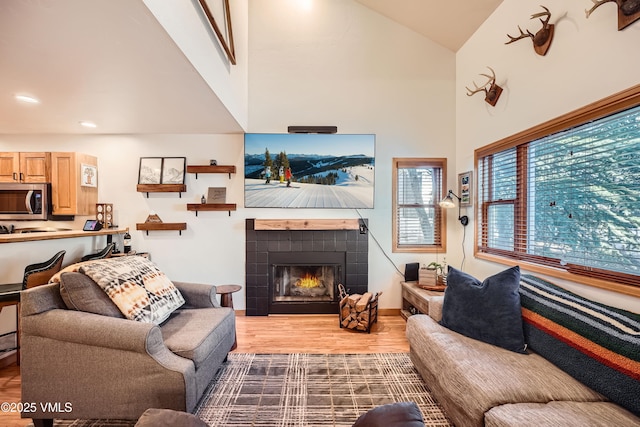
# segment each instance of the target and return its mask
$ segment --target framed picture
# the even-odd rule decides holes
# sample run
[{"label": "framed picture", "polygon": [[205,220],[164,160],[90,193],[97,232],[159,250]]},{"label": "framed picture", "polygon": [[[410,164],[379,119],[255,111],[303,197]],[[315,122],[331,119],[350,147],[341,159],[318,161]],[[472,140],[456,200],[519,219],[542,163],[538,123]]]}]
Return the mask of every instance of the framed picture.
[{"label": "framed picture", "polygon": [[472,180],[473,175],[472,171],[468,171],[463,173],[458,174],[458,190],[460,197],[460,206],[473,206]]},{"label": "framed picture", "polygon": [[162,160],[164,160],[160,157],[141,157],[140,159],[138,184],[161,184]]},{"label": "framed picture", "polygon": [[210,26],[224,51],[230,63],[234,65],[236,64],[234,41],[231,20],[229,0],[198,0],[204,14],[209,22]]},{"label": "framed picture", "polygon": [[184,184],[186,165],[186,157],[164,157],[162,163],[161,184]]},{"label": "framed picture", "polygon": [[97,167],[93,165],[81,164],[81,186],[90,187],[97,187]]}]

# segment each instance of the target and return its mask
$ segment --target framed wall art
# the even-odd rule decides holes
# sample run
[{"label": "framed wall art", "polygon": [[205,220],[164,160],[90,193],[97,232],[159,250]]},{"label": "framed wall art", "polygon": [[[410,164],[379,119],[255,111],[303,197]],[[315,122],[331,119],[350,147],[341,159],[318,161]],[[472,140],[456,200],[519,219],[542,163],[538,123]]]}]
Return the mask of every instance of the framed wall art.
[{"label": "framed wall art", "polygon": [[186,167],[186,157],[163,157],[162,167],[161,182],[163,184],[184,184],[185,173]]},{"label": "framed wall art", "polygon": [[162,161],[162,157],[140,157],[139,173],[138,184],[161,184]]},{"label": "framed wall art", "polygon": [[81,186],[90,187],[97,187],[97,167],[93,165],[81,164]]},{"label": "framed wall art", "polygon": [[458,174],[458,193],[460,197],[460,206],[472,206],[473,204],[472,182],[473,176],[473,171],[468,171],[463,173]]}]

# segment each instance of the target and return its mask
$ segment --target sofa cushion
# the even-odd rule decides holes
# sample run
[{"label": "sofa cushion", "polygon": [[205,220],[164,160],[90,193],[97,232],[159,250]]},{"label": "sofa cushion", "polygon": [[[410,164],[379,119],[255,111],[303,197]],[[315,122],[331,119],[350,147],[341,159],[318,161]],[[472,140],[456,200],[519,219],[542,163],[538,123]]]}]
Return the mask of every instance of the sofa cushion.
[{"label": "sofa cushion", "polygon": [[640,419],[614,403],[608,402],[578,402],[554,401],[546,404],[532,403],[507,404],[494,407],[485,414],[485,427],[557,427],[561,419],[562,427],[636,427],[640,425]]},{"label": "sofa cushion", "polygon": [[111,317],[124,318],[123,314],[100,287],[89,277],[81,273],[75,272],[65,272],[60,277],[60,294],[68,309],[92,313]]},{"label": "sofa cushion", "polygon": [[185,301],[179,291],[167,277],[148,259],[138,256],[126,256],[92,261],[80,267],[79,272],[91,277],[107,294],[127,319],[151,323],[159,325],[167,319],[173,311],[183,305]]},{"label": "sofa cushion", "polygon": [[420,409],[414,402],[397,402],[376,407],[361,415],[351,427],[424,427],[425,425]]},{"label": "sofa cushion", "polygon": [[545,403],[555,400],[583,401],[588,402],[606,400],[603,396],[584,385],[537,354],[520,354],[461,335],[442,326],[427,315],[413,315],[407,319],[406,332],[410,347],[410,358],[436,398],[456,427],[482,426],[485,412],[495,406],[506,403],[530,402]]},{"label": "sofa cushion", "polygon": [[526,339],[532,349],[583,383],[636,414],[640,416],[640,342],[640,315],[612,307],[586,299],[534,276],[523,275],[520,289]]},{"label": "sofa cushion", "polygon": [[520,268],[516,266],[489,277],[482,282],[472,276],[457,269],[450,267],[447,277],[447,287],[444,297],[441,324],[450,329],[469,337],[519,353],[525,353],[526,348],[522,325],[520,298],[518,291],[520,279]]},{"label": "sofa cushion", "polygon": [[226,354],[230,347],[219,349],[217,348],[224,343],[226,337],[235,336],[235,314],[231,308],[200,308],[198,309],[179,309],[176,316],[171,316],[161,327],[162,334],[165,345],[174,353],[182,357],[192,360],[197,370],[209,357],[222,351]]}]

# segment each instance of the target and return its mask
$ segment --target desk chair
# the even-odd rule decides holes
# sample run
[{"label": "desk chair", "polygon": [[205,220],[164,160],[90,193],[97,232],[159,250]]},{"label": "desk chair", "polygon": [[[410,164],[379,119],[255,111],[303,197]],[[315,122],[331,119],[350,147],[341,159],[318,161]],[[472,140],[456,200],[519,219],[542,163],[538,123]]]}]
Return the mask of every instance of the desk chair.
[{"label": "desk chair", "polygon": [[16,339],[17,365],[20,365],[19,324],[19,311],[20,295],[21,291],[27,289],[47,283],[52,276],[61,270],[63,259],[66,251],[62,250],[54,255],[52,258],[44,262],[29,265],[25,267],[23,279],[23,283],[5,284],[0,285],[0,311],[7,306],[16,305],[16,326],[17,324]]}]

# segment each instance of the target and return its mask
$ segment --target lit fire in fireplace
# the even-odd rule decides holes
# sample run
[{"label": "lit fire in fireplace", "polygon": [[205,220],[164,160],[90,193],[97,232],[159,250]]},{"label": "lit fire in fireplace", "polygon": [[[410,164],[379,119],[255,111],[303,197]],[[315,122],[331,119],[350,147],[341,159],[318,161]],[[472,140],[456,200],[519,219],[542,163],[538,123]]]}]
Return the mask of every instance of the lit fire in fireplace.
[{"label": "lit fire in fireplace", "polygon": [[306,275],[300,277],[296,282],[296,286],[298,287],[307,288],[315,288],[321,286],[320,282],[317,277],[312,275],[308,273],[304,274]]}]

